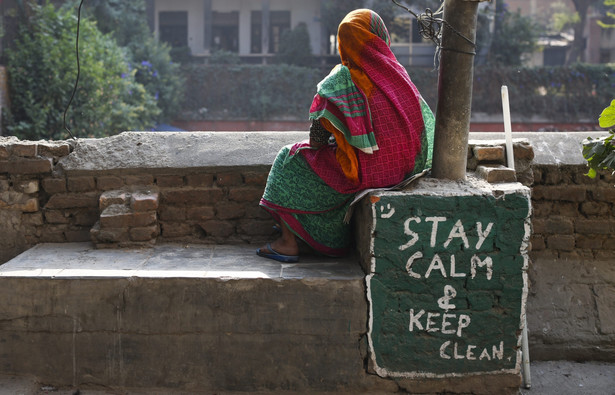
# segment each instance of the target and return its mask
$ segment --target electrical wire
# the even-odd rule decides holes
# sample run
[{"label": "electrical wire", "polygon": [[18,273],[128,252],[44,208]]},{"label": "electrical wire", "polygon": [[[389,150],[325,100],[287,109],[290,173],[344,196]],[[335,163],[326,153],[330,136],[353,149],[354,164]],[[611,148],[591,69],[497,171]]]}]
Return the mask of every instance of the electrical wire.
[{"label": "electrical wire", "polygon": [[63,118],[63,124],[64,128],[69,134],[73,139],[76,139],[68,127],[67,128],[66,119],[67,113],[73,100],[77,90],[80,76],[80,70],[79,47],[80,24],[81,18],[81,10],[84,0],[81,0],[78,9],[77,27],[75,48],[77,65],[77,74],[73,91],[64,113]]}]

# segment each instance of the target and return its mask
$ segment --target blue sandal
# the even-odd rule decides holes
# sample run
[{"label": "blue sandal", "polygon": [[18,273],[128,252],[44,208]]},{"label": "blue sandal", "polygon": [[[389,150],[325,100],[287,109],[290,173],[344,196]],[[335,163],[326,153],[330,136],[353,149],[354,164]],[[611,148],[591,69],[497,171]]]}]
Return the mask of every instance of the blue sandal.
[{"label": "blue sandal", "polygon": [[299,255],[284,255],[279,253],[272,248],[270,243],[266,244],[266,249],[270,251],[270,253],[262,251],[260,247],[256,250],[256,254],[263,257],[286,263],[293,263],[299,260]]}]

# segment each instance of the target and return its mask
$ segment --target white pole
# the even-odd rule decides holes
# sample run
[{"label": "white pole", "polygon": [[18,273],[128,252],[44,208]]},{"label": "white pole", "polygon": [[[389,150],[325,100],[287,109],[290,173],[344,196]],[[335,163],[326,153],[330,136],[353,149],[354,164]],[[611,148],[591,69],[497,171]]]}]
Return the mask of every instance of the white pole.
[{"label": "white pole", "polygon": [[510,111],[508,89],[506,85],[503,85],[501,89],[503,112],[505,134],[506,142],[506,146],[507,166],[512,169],[515,170],[514,161],[514,156],[512,140],[512,131]]}]

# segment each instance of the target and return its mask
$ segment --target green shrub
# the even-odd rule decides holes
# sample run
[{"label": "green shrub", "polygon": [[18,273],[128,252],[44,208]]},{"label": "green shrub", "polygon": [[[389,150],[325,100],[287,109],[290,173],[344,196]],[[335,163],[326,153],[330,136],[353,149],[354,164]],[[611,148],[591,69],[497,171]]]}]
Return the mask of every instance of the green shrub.
[{"label": "green shrub", "polygon": [[[75,43],[77,20],[74,10],[56,9],[50,4],[43,6],[35,6],[29,22],[21,25],[15,49],[8,51],[7,69],[9,76],[9,89],[12,102],[7,127],[9,133],[21,138],[34,140],[39,138],[60,139],[69,137],[63,127],[63,115],[74,86],[77,70],[75,58]],[[77,91],[67,115],[67,125],[75,136],[99,137],[113,134],[126,130],[143,130],[151,127],[160,111],[156,106],[155,98],[145,90],[144,86],[134,81],[137,70],[128,68],[126,53],[110,37],[100,33],[93,22],[83,18],[80,27],[80,48],[81,74]]]},{"label": "green shrub", "polygon": [[615,145],[612,140],[615,136],[615,109],[615,100],[613,100],[608,108],[604,109],[599,118],[599,125],[603,128],[611,128],[608,136],[595,139],[589,138],[583,143],[582,153],[584,157],[588,162],[589,170],[587,175],[592,178],[596,178],[598,171],[605,170],[615,171]]}]

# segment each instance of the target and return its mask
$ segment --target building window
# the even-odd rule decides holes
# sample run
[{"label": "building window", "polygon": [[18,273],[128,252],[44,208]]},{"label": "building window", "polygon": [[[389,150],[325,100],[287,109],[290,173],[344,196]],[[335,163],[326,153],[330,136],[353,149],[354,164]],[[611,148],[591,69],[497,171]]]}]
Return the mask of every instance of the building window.
[{"label": "building window", "polygon": [[212,14],[212,25],[211,48],[213,51],[222,50],[238,53],[239,31],[239,11],[227,12],[218,12],[214,11]]},{"label": "building window", "polygon": [[[290,11],[271,11],[269,15],[269,28],[268,53],[275,53],[279,52],[279,46],[283,34],[290,30]],[[251,16],[251,53],[262,53],[263,38],[262,35],[262,11],[252,11]]]},{"label": "building window", "polygon": [[159,12],[159,37],[160,41],[165,42],[174,47],[186,47],[188,44],[187,35],[188,37],[188,17],[186,11],[175,11],[171,12]]}]

